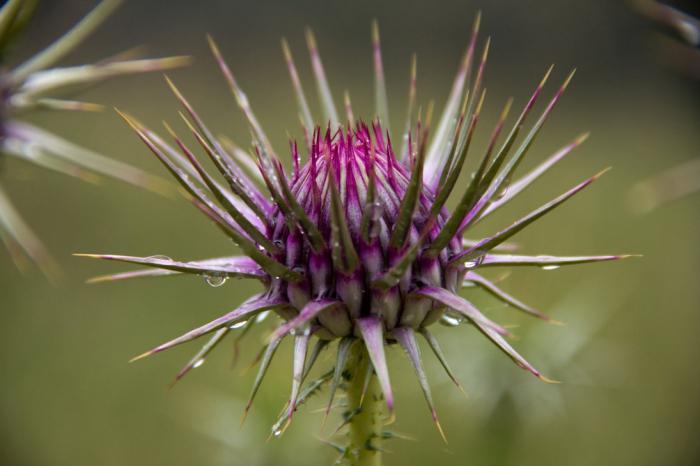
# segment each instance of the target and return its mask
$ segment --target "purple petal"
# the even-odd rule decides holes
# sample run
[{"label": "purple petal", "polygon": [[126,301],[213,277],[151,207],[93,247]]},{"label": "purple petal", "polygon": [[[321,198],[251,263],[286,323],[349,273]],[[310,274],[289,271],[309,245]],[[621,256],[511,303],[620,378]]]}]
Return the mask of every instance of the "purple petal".
[{"label": "purple petal", "polygon": [[477,328],[480,331],[515,362],[518,366],[530,372],[534,375],[546,382],[553,382],[543,376],[534,367],[515,351],[493,327],[483,323],[483,319],[476,320],[472,316],[479,312],[471,303],[443,289],[437,288],[424,291],[425,295],[437,300],[466,316]]},{"label": "purple petal", "polygon": [[288,305],[284,300],[255,297],[249,300],[236,309],[208,323],[182,335],[132,359],[134,361],[154,354],[199,337],[223,326],[244,318],[248,318],[253,315],[265,310],[282,308]]},{"label": "purple petal", "polygon": [[417,59],[414,53],[411,58],[411,68],[409,82],[408,102],[407,106],[406,117],[403,133],[403,145],[400,154],[401,161],[405,163],[407,162],[412,149],[408,143],[409,141],[409,136],[411,129],[411,123],[413,115],[413,109],[415,104],[417,83]]},{"label": "purple petal", "polygon": [[424,287],[413,291],[413,294],[420,295],[430,298],[443,304],[465,316],[470,320],[483,326],[499,334],[508,335],[508,331],[496,324],[486,317],[474,306],[469,302],[463,298],[450,292],[444,288],[434,287]]},{"label": "purple petal", "polygon": [[416,341],[413,329],[409,327],[397,327],[392,332],[393,335],[404,349],[410,360],[418,377],[420,385],[424,394],[425,399],[429,406],[433,420],[440,434],[446,443],[446,439],[444,433],[439,421],[432,397],[426,374],[422,364],[421,354]]},{"label": "purple petal", "polygon": [[269,154],[274,154],[272,147],[259,122],[253,112],[246,95],[238,85],[233,74],[223,58],[217,45],[211,36],[208,36],[208,41],[212,52],[238,104],[248,121],[248,123],[256,138]]},{"label": "purple petal", "polygon": [[326,409],[325,416],[327,417],[331,409],[336,391],[340,383],[342,375],[345,369],[352,344],[357,340],[352,337],[343,337],[338,344],[337,353],[333,376],[329,393],[329,401]]},{"label": "purple petal", "polygon": [[585,141],[588,136],[588,132],[576,138],[577,139],[562,148],[530,172],[508,186],[504,195],[498,199],[490,203],[484,210],[479,218],[484,218],[514,198],[542,175],[546,172]]},{"label": "purple petal", "polygon": [[480,267],[495,266],[538,266],[544,268],[555,268],[560,266],[609,261],[624,259],[634,257],[633,255],[611,255],[589,256],[561,256],[539,255],[534,256],[522,255],[490,254],[486,254],[483,258],[479,265]]},{"label": "purple petal", "polygon": [[358,319],[357,323],[359,328],[375,372],[377,375],[389,412],[393,412],[394,406],[394,400],[385,356],[383,328],[382,320],[378,317],[374,316],[369,316]]},{"label": "purple petal", "polygon": [[218,330],[215,333],[211,338],[180,371],[179,371],[170,387],[172,387],[180,380],[192,369],[200,366],[204,362],[204,358],[216,347],[229,331],[229,327],[223,327]]},{"label": "purple petal", "polygon": [[521,368],[528,371],[543,381],[550,383],[558,383],[544,376],[536,369],[515,350],[509,344],[503,337],[487,327],[483,326],[477,322],[474,322],[475,326],[490,340],[502,351],[514,361]]},{"label": "purple petal", "polygon": [[376,114],[385,129],[389,130],[390,128],[386,85],[382,61],[380,39],[378,23],[375,19],[372,23],[372,37],[373,57],[375,81],[375,100]]},{"label": "purple petal", "polygon": [[335,174],[331,173],[329,177],[329,188],[331,196],[331,212],[332,256],[335,267],[347,275],[357,272],[361,264],[348,226],[345,209],[340,199],[340,195],[338,191],[338,187],[335,180]]},{"label": "purple petal", "polygon": [[312,31],[308,28],[306,31],[306,38],[312,64],[313,72],[315,77],[319,95],[324,112],[324,119],[329,122],[335,129],[339,124],[338,114],[332,96],[318,49],[316,41]]},{"label": "purple petal", "polygon": [[[267,237],[264,233],[266,229],[257,216],[240,201],[235,198],[230,192],[226,190],[210,176],[195,156],[176,134],[166,125],[167,128],[175,141],[205,184],[236,223],[250,238],[260,245],[273,255],[279,254],[280,250]],[[205,142],[199,138],[198,133],[192,128],[196,136],[201,143],[206,146]]]},{"label": "purple petal", "polygon": [[311,301],[304,306],[304,307],[295,318],[283,324],[274,331],[269,340],[279,339],[294,329],[296,329],[308,322],[324,311],[331,308],[342,305],[340,301],[329,299],[319,299],[321,300]]},{"label": "purple petal", "polygon": [[89,280],[90,283],[118,280],[147,276],[169,275],[175,273],[182,273],[231,277],[264,279],[267,275],[252,259],[244,256],[236,256],[224,258],[218,258],[201,261],[181,262],[159,257],[142,257],[118,255],[83,254],[74,254],[75,256],[131,263],[161,269],[154,271],[136,271],[100,277]]},{"label": "purple petal", "polygon": [[[538,120],[535,123],[518,148],[515,153],[498,175],[493,180],[486,191],[480,198],[475,207],[470,210],[468,214],[461,223],[459,231],[462,231],[473,222],[488,204],[493,200],[496,193],[506,187],[506,183],[510,180],[514,172],[532,145],[547,119],[568,86],[575,73],[575,68],[567,77],[550,101]],[[498,168],[503,159],[499,159],[500,153],[489,170],[488,176],[490,177]],[[532,106],[529,102],[521,117],[521,119]],[[511,145],[508,145],[505,154],[509,151]],[[518,131],[514,128],[512,134]],[[541,89],[542,83],[537,89]],[[544,79],[549,75],[549,71]],[[530,100],[534,105],[534,100]],[[513,139],[508,142],[512,143]]]},{"label": "purple petal", "polygon": [[243,423],[253,403],[255,397],[277,349],[282,340],[281,338],[270,342],[266,348],[257,374],[247,403],[244,412],[241,423]]},{"label": "purple petal", "polygon": [[474,283],[500,300],[524,312],[544,320],[550,321],[552,319],[538,310],[526,304],[502,290],[496,284],[477,274],[471,271],[466,273],[465,281]]},{"label": "purple petal", "polygon": [[296,408],[297,399],[303,380],[306,357],[310,335],[305,332],[300,335],[295,336],[294,343],[293,368],[293,375],[292,388],[287,415],[290,420]]},{"label": "purple petal", "polygon": [[461,384],[458,380],[449,366],[438,342],[432,334],[428,330],[426,327],[423,327],[419,330],[431,348],[433,352],[446,372],[448,376],[459,389],[466,395],[466,393],[463,388]]},{"label": "purple petal", "polygon": [[455,118],[459,110],[459,105],[465,85],[467,77],[471,70],[478,32],[480,25],[481,16],[479,12],[474,21],[471,38],[460,67],[454,80],[452,88],[434,136],[430,145],[426,159],[426,168],[424,172],[425,181],[430,182],[429,178],[436,172],[445,154],[450,133],[453,131]]},{"label": "purple petal", "polygon": [[608,170],[605,170],[591,177],[554,199],[543,205],[499,232],[494,236],[484,239],[471,248],[459,254],[450,260],[450,264],[459,261],[467,261],[483,255],[491,250],[496,246],[505,241],[524,228],[536,220],[560,205],[588,186],[595,181]]},{"label": "purple petal", "polygon": [[282,47],[285,58],[297,101],[298,106],[302,117],[304,125],[308,131],[312,131],[314,127],[314,123],[297,71],[290,49],[285,39],[282,39]]}]

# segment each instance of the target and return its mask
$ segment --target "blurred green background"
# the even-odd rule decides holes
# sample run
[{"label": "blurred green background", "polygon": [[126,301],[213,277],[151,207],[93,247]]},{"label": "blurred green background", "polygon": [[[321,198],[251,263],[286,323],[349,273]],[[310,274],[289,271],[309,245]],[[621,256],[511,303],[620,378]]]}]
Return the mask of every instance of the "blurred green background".
[{"label": "blurred green background", "polygon": [[[576,65],[577,77],[529,156],[531,166],[583,131],[592,131],[588,142],[510,206],[479,227],[477,234],[492,232],[607,165],[615,168],[591,189],[516,237],[525,252],[558,254],[641,253],[644,258],[548,271],[514,270],[502,287],[567,324],[561,327],[532,322],[477,291],[464,291],[498,321],[518,325],[516,347],[547,375],[564,383],[549,386],[521,371],[469,327],[435,330],[469,395],[466,399],[454,388],[428,352],[424,354],[449,444],[443,444],[432,424],[412,369],[398,349],[390,351],[390,366],[397,393],[398,418],[393,428],[417,440],[395,440],[387,444],[386,465],[691,465],[700,461],[700,372],[697,365],[700,300],[698,292],[700,220],[697,195],[667,205],[642,217],[630,211],[627,194],[634,182],[699,154],[698,84],[664,67],[653,51],[654,31],[623,2],[420,1],[136,1],[128,3],[66,63],[85,63],[143,44],[148,55],[190,54],[196,59],[191,67],[169,73],[213,128],[247,145],[248,131],[206,48],[205,33],[213,33],[278,150],[286,148],[287,134],[299,135],[295,105],[279,45],[282,35],[290,41],[309,96],[315,96],[303,40],[303,27],[314,28],[336,100],[348,89],[358,116],[371,114],[373,93],[369,38],[371,18],[379,19],[393,121],[404,118],[410,53],[418,53],[419,102],[444,102],[476,9],[483,9],[482,35],[494,37],[486,79],[488,93],[479,147],[507,96],[513,95],[520,106],[550,62],[555,64],[555,83]],[[171,391],[166,385],[199,346],[195,343],[131,365],[128,358],[235,307],[256,285],[234,280],[215,290],[196,277],[182,277],[88,286],[85,278],[127,268],[70,257],[72,252],[107,252],[191,259],[234,253],[231,242],[183,200],[167,200],[109,180],[96,187],[8,159],[0,173],[4,187],[65,268],[64,284],[52,288],[36,270],[22,277],[0,249],[0,462],[9,465],[331,465],[337,453],[320,442],[330,431],[321,429],[323,396],[302,408],[284,437],[268,441],[269,429],[289,394],[291,366],[288,345],[277,356],[245,426],[238,424],[255,373],[245,369],[261,347],[262,332],[254,332],[243,342],[239,365],[231,369],[231,342],[226,342],[206,362]],[[29,119],[85,146],[166,176],[160,166],[112,111],[98,115],[33,113]],[[120,79],[80,93],[82,99],[125,109],[155,128],[164,119],[178,125],[177,104],[159,75]],[[92,0],[44,1],[14,57],[24,57],[47,44],[91,8]]]}]

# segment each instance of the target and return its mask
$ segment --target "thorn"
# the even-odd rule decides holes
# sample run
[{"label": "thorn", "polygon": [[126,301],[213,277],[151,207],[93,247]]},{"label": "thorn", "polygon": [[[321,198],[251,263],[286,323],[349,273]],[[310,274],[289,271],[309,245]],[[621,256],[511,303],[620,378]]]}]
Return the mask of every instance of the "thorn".
[{"label": "thorn", "polygon": [[291,51],[287,42],[286,38],[282,37],[281,41],[281,45],[283,50],[284,58],[285,56],[285,61],[288,62],[292,60]]},{"label": "thorn", "polygon": [[478,10],[475,17],[473,25],[472,30],[475,34],[480,28],[481,18],[482,14],[481,10]]},{"label": "thorn", "polygon": [[110,276],[104,275],[100,275],[102,276],[97,276],[89,278],[84,281],[84,283],[89,285],[106,282],[111,281]]},{"label": "thorn", "polygon": [[312,30],[308,27],[305,30],[305,34],[308,46],[308,48],[313,52],[311,53],[315,53],[317,49],[317,46],[314,34]]},{"label": "thorn", "polygon": [[486,88],[485,87],[482,91],[481,95],[474,112],[474,115],[478,116],[481,112],[482,107],[485,99],[486,92]]},{"label": "thorn", "polygon": [[[179,139],[177,135],[170,125],[164,120],[163,119],[162,124],[171,137],[176,140]],[[183,115],[179,112],[181,116]]]},{"label": "thorn", "polygon": [[212,34],[207,33],[206,38],[211,50],[216,57],[218,57],[221,55],[217,44],[213,38]]},{"label": "thorn", "polygon": [[328,440],[324,439],[317,435],[313,436],[320,442],[335,449],[336,450],[340,453],[343,454],[346,452],[346,448],[339,445]]},{"label": "thorn", "polygon": [[574,140],[574,145],[577,146],[581,144],[587,140],[590,135],[590,132],[587,132],[582,134]]},{"label": "thorn", "polygon": [[246,420],[249,413],[250,407],[251,406],[246,406],[240,420],[240,425],[238,426],[242,428]]},{"label": "thorn", "polygon": [[455,381],[455,384],[460,391],[466,399],[468,399],[470,398],[468,393],[467,393],[465,389],[459,381]]},{"label": "thorn", "polygon": [[447,446],[448,443],[445,434],[441,425],[438,419],[436,412],[433,411],[432,415],[435,424],[443,441]]},{"label": "thorn", "polygon": [[378,22],[376,18],[375,17],[372,21],[371,25],[372,29],[372,42],[374,46],[378,45],[380,41],[379,30]]},{"label": "thorn", "polygon": [[163,74],[163,76],[166,82],[172,91],[178,99],[179,100],[184,100],[183,96],[179,90],[167,74]]},{"label": "thorn", "polygon": [[100,104],[87,102],[79,102],[75,104],[75,108],[83,111],[94,112],[100,112],[104,110],[105,106]]},{"label": "thorn", "polygon": [[381,438],[386,439],[398,438],[398,439],[410,441],[416,441],[418,440],[414,437],[396,432],[392,431],[383,431],[381,434]]},{"label": "thorn", "polygon": [[102,257],[102,256],[98,254],[80,253],[73,253],[72,255],[75,257],[82,257],[98,259]]},{"label": "thorn", "polygon": [[129,115],[121,111],[117,108],[115,107],[114,109],[123,120],[135,131],[140,134],[142,131],[139,124]]},{"label": "thorn", "polygon": [[621,259],[636,258],[642,258],[645,256],[642,254],[627,254],[625,255],[621,255],[617,256],[617,259],[623,260]]},{"label": "thorn", "polygon": [[135,357],[134,357],[127,362],[131,363],[140,360],[149,356],[153,354],[153,352],[152,351],[148,351],[146,352]]},{"label": "thorn", "polygon": [[543,88],[555,66],[554,64],[551,64],[547,70],[544,76],[540,82],[538,86],[539,88]]},{"label": "thorn", "polygon": [[543,374],[539,374],[537,377],[542,381],[548,384],[560,384],[563,382],[555,380],[542,375]]},{"label": "thorn", "polygon": [[591,176],[591,181],[594,181],[598,179],[611,170],[612,170],[612,167],[608,167],[595,174],[592,178]]},{"label": "thorn", "polygon": [[566,89],[570,82],[573,78],[577,70],[578,69],[574,68],[572,70],[567,77],[563,85],[562,86],[562,90]]}]

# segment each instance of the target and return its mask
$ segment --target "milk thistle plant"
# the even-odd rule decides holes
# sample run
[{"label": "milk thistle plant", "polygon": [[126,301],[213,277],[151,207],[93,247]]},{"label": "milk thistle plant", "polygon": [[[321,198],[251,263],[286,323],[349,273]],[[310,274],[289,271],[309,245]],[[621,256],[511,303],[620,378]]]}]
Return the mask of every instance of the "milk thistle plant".
[{"label": "milk thistle plant", "polygon": [[[374,24],[372,38],[375,77],[376,117],[369,122],[355,119],[348,95],[345,99],[346,120],[341,120],[329,87],[314,36],[307,31],[307,41],[323,114],[321,121],[313,118],[288,45],[282,43],[305,135],[304,143],[290,142],[292,169],[286,170],[216,44],[210,37],[211,50],[250,128],[253,142],[250,153],[213,134],[173,82],[168,81],[184,110],[182,116],[198,145],[222,178],[207,170],[197,154],[167,125],[175,145],[171,145],[131,115],[120,114],[186,191],[189,201],[238,245],[243,255],[184,262],[161,256],[143,257],[87,254],[83,256],[142,265],[148,268],[98,277],[93,282],[182,274],[203,275],[211,285],[219,285],[232,277],[261,281],[264,289],[230,312],[134,358],[141,359],[205,335],[210,338],[176,376],[176,380],[203,363],[207,355],[228,335],[258,325],[272,326],[246,409],[247,413],[279,345],[287,337],[293,341],[291,394],[281,417],[271,429],[275,437],[284,431],[298,407],[324,385],[330,388],[326,415],[334,406],[335,392],[342,391],[343,426],[347,427],[346,443],[336,445],[343,457],[355,465],[380,464],[383,441],[395,435],[384,428],[394,414],[394,396],[385,352],[388,347],[401,346],[411,362],[437,428],[442,433],[417,342],[419,334],[453,382],[459,385],[431,329],[439,322],[451,327],[470,323],[518,366],[545,381],[549,381],[508,343],[509,331],[491,320],[459,293],[463,285],[479,286],[509,305],[539,319],[551,320],[538,310],[514,298],[481,274],[482,268],[536,266],[544,268],[619,259],[625,256],[533,256],[513,254],[507,240],[593,183],[601,174],[594,175],[494,234],[478,240],[464,238],[473,226],[514,198],[586,139],[585,135],[576,138],[524,176],[514,181],[514,174],[569,83],[572,72],[554,94],[533,126],[526,132],[524,126],[550,75],[550,67],[507,133],[502,137],[511,103],[507,102],[470,180],[459,182],[486,96],[481,84],[490,43],[476,50],[480,20],[478,15],[443,113],[433,129],[429,111],[416,111],[416,64],[412,63],[408,97],[408,114],[399,135],[399,148],[392,142],[378,29]],[[322,349],[335,343],[337,355],[334,366],[305,385]],[[457,195],[454,209],[448,210],[446,202],[453,192]]]},{"label": "milk thistle plant", "polygon": [[[17,119],[21,115],[37,110],[66,111],[93,111],[102,109],[100,105],[52,97],[48,94],[93,84],[115,76],[163,70],[183,65],[187,60],[184,56],[156,59],[125,59],[127,54],[110,58],[94,64],[64,67],[53,66],[86,39],[120,4],[122,0],[104,0],[68,32],[37,54],[15,66],[7,66],[7,54],[31,17],[37,4],[37,0],[9,0],[0,9],[0,163],[4,155],[14,157],[59,172],[94,182],[98,180],[98,174],[115,178],[156,191],[162,192],[167,186],[163,181],[129,165],[110,159],[72,143],[39,127]],[[0,236],[17,266],[23,266],[27,258],[37,264],[49,279],[56,279],[57,266],[42,243],[25,222],[0,185]]]}]

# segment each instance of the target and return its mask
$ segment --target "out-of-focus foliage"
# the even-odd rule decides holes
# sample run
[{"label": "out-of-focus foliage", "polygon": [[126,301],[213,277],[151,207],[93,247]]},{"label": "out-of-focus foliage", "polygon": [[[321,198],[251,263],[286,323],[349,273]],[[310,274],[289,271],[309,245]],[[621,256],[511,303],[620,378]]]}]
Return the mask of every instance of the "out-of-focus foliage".
[{"label": "out-of-focus foliage", "polygon": [[[650,25],[664,33],[650,33],[650,43],[660,61],[669,65],[687,79],[696,81],[700,79],[700,9],[697,2],[685,1],[674,1],[669,3],[653,0],[637,0],[632,3],[639,13],[650,20]],[[633,186],[629,194],[629,204],[632,209],[643,214],[667,203],[697,193],[700,189],[700,156],[664,170],[638,182]]]},{"label": "out-of-focus foliage", "polygon": [[[160,193],[169,192],[164,182],[136,168],[106,157],[23,120],[25,113],[40,110],[98,112],[102,107],[96,104],[55,96],[77,88],[89,86],[116,76],[166,70],[183,65],[189,60],[185,57],[131,60],[126,59],[132,52],[104,59],[97,63],[74,66],[56,65],[88,38],[109,16],[121,4],[121,0],[103,0],[73,27],[21,62],[9,58],[17,40],[33,16],[37,4],[37,0],[9,0],[0,6],[0,157],[11,157],[87,181],[95,183],[100,179],[99,175],[112,177]],[[59,269],[41,241],[24,220],[0,185],[0,237],[12,259],[20,270],[24,270],[31,261],[36,264],[48,279],[55,282],[59,276]]]}]

